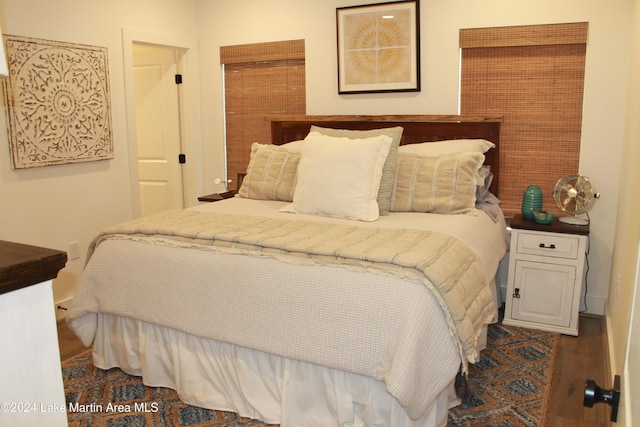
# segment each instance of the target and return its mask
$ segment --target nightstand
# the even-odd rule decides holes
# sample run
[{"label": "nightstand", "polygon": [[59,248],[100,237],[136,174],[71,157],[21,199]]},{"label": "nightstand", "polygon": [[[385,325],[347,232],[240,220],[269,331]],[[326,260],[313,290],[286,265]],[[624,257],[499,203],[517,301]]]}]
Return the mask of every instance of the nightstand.
[{"label": "nightstand", "polygon": [[[238,192],[241,187],[243,180],[247,173],[238,173],[237,176],[238,181],[237,182],[237,190],[231,190],[223,192],[210,194],[205,196],[198,197],[198,201],[203,202],[214,202],[234,197]],[[228,183],[232,182],[229,179]]]},{"label": "nightstand", "polygon": [[556,219],[549,225],[538,224],[518,214],[511,221],[511,240],[504,324],[537,329],[577,336],[581,293],[586,273],[585,269],[588,243],[589,226],[578,226],[561,223]]},{"label": "nightstand", "polygon": [[214,202],[234,197],[237,192],[235,190],[231,190],[225,192],[209,194],[210,195],[202,196],[198,197],[198,201],[205,202]]}]

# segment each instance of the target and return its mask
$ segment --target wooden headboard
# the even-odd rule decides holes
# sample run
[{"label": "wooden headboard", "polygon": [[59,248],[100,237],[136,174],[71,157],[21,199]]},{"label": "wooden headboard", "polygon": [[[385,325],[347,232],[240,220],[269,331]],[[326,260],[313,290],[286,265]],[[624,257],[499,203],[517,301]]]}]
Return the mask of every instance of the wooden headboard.
[{"label": "wooden headboard", "polygon": [[485,164],[490,165],[494,176],[490,189],[493,194],[498,195],[499,181],[499,150],[501,117],[478,117],[451,115],[401,115],[379,116],[301,116],[272,116],[265,119],[271,122],[272,143],[278,145],[293,141],[304,139],[309,132],[311,125],[339,129],[366,130],[399,126],[404,128],[401,145],[416,143],[455,139],[485,139],[493,142],[496,146],[485,154]]}]

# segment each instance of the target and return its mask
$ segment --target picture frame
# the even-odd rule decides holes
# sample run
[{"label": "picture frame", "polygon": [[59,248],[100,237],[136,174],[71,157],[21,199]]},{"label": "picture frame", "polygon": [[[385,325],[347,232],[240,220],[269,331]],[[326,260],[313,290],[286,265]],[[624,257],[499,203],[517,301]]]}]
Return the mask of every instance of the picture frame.
[{"label": "picture frame", "polygon": [[2,80],[6,109],[9,146],[13,170],[114,159],[114,149],[111,112],[111,99],[109,81],[108,51],[105,47],[5,34],[4,38],[7,55],[9,76]]},{"label": "picture frame", "polygon": [[409,0],[336,8],[337,32],[338,80],[338,94],[394,92],[420,92],[420,57],[419,0]]}]

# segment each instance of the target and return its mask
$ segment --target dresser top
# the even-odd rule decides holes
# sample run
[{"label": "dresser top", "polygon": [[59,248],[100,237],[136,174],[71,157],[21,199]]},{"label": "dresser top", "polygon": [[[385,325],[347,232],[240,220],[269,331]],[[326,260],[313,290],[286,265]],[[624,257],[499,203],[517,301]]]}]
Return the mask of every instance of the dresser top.
[{"label": "dresser top", "polygon": [[67,259],[67,252],[0,240],[0,294],[2,294],[23,288],[55,278],[60,270],[65,266]]},{"label": "dresser top", "polygon": [[589,235],[589,225],[573,225],[560,222],[557,216],[551,224],[540,224],[535,222],[535,221],[524,218],[522,214],[517,214],[511,219],[510,224],[511,228],[516,229],[521,229],[546,232],[571,234],[582,235]]}]

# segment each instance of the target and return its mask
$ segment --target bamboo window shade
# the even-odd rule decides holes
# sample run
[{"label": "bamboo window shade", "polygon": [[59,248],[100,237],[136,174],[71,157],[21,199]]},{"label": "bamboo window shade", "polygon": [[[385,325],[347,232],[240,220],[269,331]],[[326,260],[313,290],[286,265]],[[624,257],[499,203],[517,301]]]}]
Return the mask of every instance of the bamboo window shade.
[{"label": "bamboo window shade", "polygon": [[285,41],[220,47],[220,63],[224,65],[225,93],[226,147],[227,179],[235,180],[239,173],[245,173],[249,162],[251,146],[254,142],[269,144],[271,139],[269,122],[265,121],[265,116],[306,114],[305,65],[305,47],[304,40]]},{"label": "bamboo window shade", "polygon": [[520,211],[523,192],[529,184],[539,185],[544,194],[543,209],[560,214],[551,195],[556,182],[565,175],[578,173],[582,119],[583,89],[588,23],[572,23],[510,27],[466,29],[460,30],[461,66],[461,115],[502,115],[504,119],[501,129],[501,170],[499,195],[504,213],[510,215]]}]

